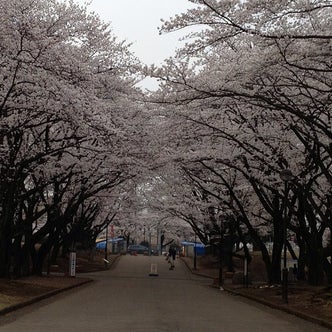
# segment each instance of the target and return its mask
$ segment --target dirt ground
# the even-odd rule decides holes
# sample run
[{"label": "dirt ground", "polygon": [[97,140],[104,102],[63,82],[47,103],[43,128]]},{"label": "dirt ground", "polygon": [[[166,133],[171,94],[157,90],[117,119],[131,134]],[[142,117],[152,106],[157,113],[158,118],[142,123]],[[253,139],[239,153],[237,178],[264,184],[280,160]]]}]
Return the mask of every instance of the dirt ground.
[{"label": "dirt ground", "polygon": [[[236,294],[245,296],[273,307],[280,308],[311,320],[318,323],[326,326],[332,329],[332,287],[327,286],[321,287],[313,287],[297,282],[290,282],[288,295],[289,303],[284,305],[282,298],[281,287],[277,285],[270,287],[267,285],[262,264],[259,260],[254,260],[249,266],[249,271],[251,282],[248,287],[244,287],[239,278],[232,278],[232,274],[223,271],[224,285],[225,289],[230,291]],[[8,280],[0,279],[0,314],[7,312],[8,308],[26,303],[37,297],[42,297],[48,294],[60,291],[90,281],[81,275],[75,278],[68,276],[69,266],[68,259],[58,260],[57,265],[51,266],[50,274],[46,274],[41,277],[32,276],[15,280]],[[187,265],[195,273],[211,277],[211,286],[217,287],[218,283],[219,267],[218,261],[214,258],[208,257],[197,257],[196,266],[196,271],[193,270],[193,257],[182,257],[182,259]],[[82,273],[107,269],[119,257],[115,256],[108,257],[110,264],[106,265],[103,259],[105,255],[101,252],[96,254],[93,258],[87,253],[77,253],[76,273]],[[235,268],[238,272],[243,270],[241,264],[236,263]]]},{"label": "dirt ground", "polygon": [[[73,277],[69,276],[69,258],[64,259],[59,259],[57,264],[51,266],[48,274],[46,267],[43,276],[32,276],[16,279],[0,279],[0,313],[6,313],[9,308],[23,305],[31,301],[36,298],[41,298],[51,293],[55,293],[64,289],[73,287],[90,281],[89,279],[82,277]],[[79,273],[90,272],[103,270],[110,267],[104,263],[104,253],[96,253],[92,260],[89,253],[81,253],[77,254],[76,267],[76,272]],[[114,257],[109,260],[111,261],[116,258]]]},{"label": "dirt ground", "polygon": [[[267,305],[290,312],[332,329],[332,286],[327,286],[313,287],[298,281],[290,281],[288,291],[288,304],[285,304],[282,298],[282,289],[280,285],[269,286],[266,281],[263,262],[257,257],[253,257],[253,261],[249,265],[248,270],[250,277],[250,283],[248,287],[244,287],[242,273],[239,278],[233,277],[233,273],[228,273],[226,269],[223,269],[223,274],[224,288],[236,294],[248,297]],[[212,277],[214,286],[218,288],[219,264],[216,258],[197,257],[196,265],[197,269],[192,272]],[[184,257],[183,259],[189,268],[193,269],[193,258],[189,257]],[[243,272],[243,263],[235,261],[235,271]]]}]

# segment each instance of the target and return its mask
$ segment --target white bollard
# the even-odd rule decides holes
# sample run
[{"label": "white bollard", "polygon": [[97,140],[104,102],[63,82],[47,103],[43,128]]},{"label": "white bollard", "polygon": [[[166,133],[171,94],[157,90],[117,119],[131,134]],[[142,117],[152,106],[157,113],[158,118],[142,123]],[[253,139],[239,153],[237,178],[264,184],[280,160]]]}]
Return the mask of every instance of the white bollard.
[{"label": "white bollard", "polygon": [[149,276],[158,276],[157,268],[157,264],[153,263],[151,265]]}]

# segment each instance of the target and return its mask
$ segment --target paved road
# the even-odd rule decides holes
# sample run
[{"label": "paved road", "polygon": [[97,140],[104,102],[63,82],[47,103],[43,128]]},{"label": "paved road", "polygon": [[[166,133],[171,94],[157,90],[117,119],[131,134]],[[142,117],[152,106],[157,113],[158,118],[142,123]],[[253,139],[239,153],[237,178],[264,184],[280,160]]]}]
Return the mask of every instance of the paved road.
[{"label": "paved road", "polygon": [[[170,271],[164,257],[130,256],[121,257],[114,268],[109,271],[90,274],[96,281],[76,289],[63,293],[0,318],[0,332],[15,331],[33,332],[44,331],[52,332],[59,331],[81,331],[150,332],[165,331],[202,332],[215,331],[230,332],[235,331],[274,332],[321,332],[329,330],[284,313],[210,287],[212,280],[192,275],[181,261],[176,261],[175,270]],[[157,264],[158,270],[158,276],[149,276],[151,264]]]}]

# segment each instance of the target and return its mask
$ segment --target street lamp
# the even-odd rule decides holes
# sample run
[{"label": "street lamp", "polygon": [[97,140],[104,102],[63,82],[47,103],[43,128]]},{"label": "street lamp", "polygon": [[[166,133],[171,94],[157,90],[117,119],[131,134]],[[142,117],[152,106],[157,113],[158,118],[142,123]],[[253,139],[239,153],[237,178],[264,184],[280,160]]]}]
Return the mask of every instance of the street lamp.
[{"label": "street lamp", "polygon": [[107,224],[105,229],[106,233],[105,240],[105,247],[104,260],[105,266],[107,266],[108,260],[108,224]]},{"label": "street lamp", "polygon": [[195,232],[194,245],[194,270],[198,269],[197,268],[197,255],[196,246],[197,236]]},{"label": "street lamp", "polygon": [[[144,223],[143,227],[143,231],[144,243],[145,243],[146,242],[146,238],[145,233],[146,235],[145,231],[146,233],[146,228],[144,227],[146,227]],[[146,244],[144,244],[144,245],[145,245]]]},{"label": "street lamp", "polygon": [[223,222],[221,217],[219,217],[220,221],[219,236],[219,288],[220,290],[224,290],[223,287],[223,268],[222,251],[223,231]]},{"label": "street lamp", "polygon": [[281,179],[284,183],[284,202],[283,225],[283,258],[282,281],[282,297],[283,300],[287,305],[288,301],[288,280],[287,257],[287,212],[288,190],[288,182],[293,180],[294,179],[294,175],[292,174],[291,170],[287,169],[285,169],[280,172],[280,177]]},{"label": "street lamp", "polygon": [[223,290],[223,276],[222,271],[223,267],[222,254],[222,239],[220,236],[219,247],[219,289],[222,290]]}]

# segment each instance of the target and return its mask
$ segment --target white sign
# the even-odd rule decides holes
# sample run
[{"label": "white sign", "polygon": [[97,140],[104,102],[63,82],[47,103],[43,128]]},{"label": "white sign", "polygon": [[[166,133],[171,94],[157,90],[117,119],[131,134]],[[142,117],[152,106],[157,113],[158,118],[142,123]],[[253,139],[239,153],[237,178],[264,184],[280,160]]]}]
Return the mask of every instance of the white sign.
[{"label": "white sign", "polygon": [[76,252],[70,252],[69,267],[69,274],[71,277],[75,277],[76,275]]}]

